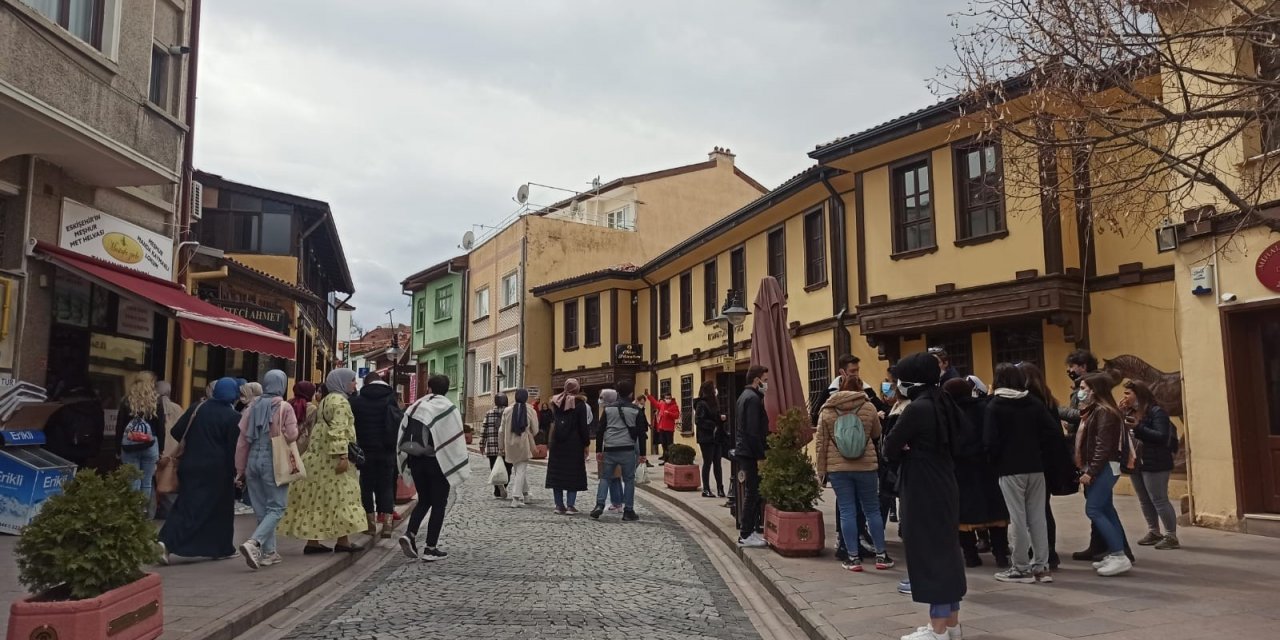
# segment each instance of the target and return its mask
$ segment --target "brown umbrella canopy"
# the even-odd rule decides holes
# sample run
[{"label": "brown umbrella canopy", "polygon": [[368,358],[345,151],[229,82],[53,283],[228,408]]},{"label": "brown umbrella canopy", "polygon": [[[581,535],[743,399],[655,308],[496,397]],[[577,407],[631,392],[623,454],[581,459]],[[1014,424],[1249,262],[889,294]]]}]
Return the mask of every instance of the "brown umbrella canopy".
[{"label": "brown umbrella canopy", "polygon": [[[751,343],[751,361],[753,365],[762,365],[768,368],[769,374],[768,388],[764,398],[771,432],[775,430],[778,416],[795,407],[807,412],[808,404],[804,393],[800,374],[789,334],[785,297],[779,284],[773,277],[764,277],[754,304],[754,316]],[[802,436],[802,443],[807,443],[812,437],[810,432]]]}]

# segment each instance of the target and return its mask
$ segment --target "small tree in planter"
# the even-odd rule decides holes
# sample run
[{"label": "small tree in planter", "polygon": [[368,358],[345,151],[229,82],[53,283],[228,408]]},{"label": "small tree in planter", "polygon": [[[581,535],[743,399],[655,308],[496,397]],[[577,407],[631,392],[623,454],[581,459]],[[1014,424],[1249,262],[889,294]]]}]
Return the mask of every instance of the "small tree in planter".
[{"label": "small tree in planter", "polygon": [[142,567],[159,559],[155,530],[146,517],[146,497],[131,487],[139,472],[126,464],[105,477],[88,470],[79,472],[66,486],[62,494],[51,497],[27,527],[15,549],[19,570],[19,581],[34,595],[12,604],[8,628],[8,638],[43,637],[34,634],[42,630],[47,637],[72,638],[87,640],[107,639],[110,630],[111,640],[148,640],[159,637],[163,631],[162,597],[160,576],[143,572]]},{"label": "small tree in planter", "polygon": [[765,539],[778,554],[789,556],[819,555],[825,544],[825,531],[822,513],[814,508],[822,493],[812,462],[803,449],[802,438],[809,418],[799,409],[793,408],[779,418],[777,431],[768,437],[769,448],[761,470],[760,493],[765,502]]},{"label": "small tree in planter", "polygon": [[682,444],[673,444],[667,448],[666,463],[664,467],[664,482],[668,488],[680,491],[695,491],[700,488],[699,467],[695,464],[696,452],[692,447]]}]

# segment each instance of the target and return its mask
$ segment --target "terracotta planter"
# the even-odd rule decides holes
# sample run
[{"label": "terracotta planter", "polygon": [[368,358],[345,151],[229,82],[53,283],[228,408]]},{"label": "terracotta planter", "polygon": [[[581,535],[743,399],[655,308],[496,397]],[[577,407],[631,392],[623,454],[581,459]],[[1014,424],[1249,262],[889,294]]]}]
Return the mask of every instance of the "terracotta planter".
[{"label": "terracotta planter", "polygon": [[395,498],[394,500],[396,504],[405,504],[413,500],[416,494],[416,489],[405,482],[401,476],[397,475]]},{"label": "terracotta planter", "polygon": [[6,640],[71,640],[153,640],[163,633],[163,598],[160,575],[149,573],[139,580],[91,599],[74,601],[35,602],[30,598],[11,603]]},{"label": "terracotta planter", "polygon": [[532,459],[537,459],[539,460],[548,458],[548,445],[536,445],[532,454]]},{"label": "terracotta planter", "polygon": [[781,555],[792,557],[819,555],[825,546],[825,531],[823,515],[820,511],[800,512],[787,512],[778,510],[766,504],[764,516],[765,522],[764,530],[765,539],[774,550]]},{"label": "terracotta planter", "polygon": [[666,486],[670,489],[680,491],[696,491],[700,489],[699,467],[695,465],[674,465],[669,463],[664,466],[664,479]]}]

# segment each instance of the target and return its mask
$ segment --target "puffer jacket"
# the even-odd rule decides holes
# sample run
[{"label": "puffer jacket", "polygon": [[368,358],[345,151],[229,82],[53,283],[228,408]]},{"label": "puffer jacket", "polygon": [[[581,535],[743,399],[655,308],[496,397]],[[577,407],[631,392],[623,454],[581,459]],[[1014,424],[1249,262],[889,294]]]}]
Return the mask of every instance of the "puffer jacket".
[{"label": "puffer jacket", "polygon": [[357,442],[366,455],[381,458],[394,456],[396,452],[396,440],[395,431],[388,426],[389,407],[398,405],[394,389],[385,383],[365,384],[358,393],[350,399],[350,403],[355,422]]},{"label": "puffer jacket", "polygon": [[[824,476],[834,472],[851,471],[876,471],[878,467],[876,445],[873,443],[881,437],[881,427],[875,406],[863,392],[837,391],[830,396],[824,404],[819,414],[815,456],[818,475]],[[849,412],[856,412],[863,425],[866,436],[866,446],[864,454],[861,458],[849,459],[843,456],[835,442],[835,430],[838,417]]]}]

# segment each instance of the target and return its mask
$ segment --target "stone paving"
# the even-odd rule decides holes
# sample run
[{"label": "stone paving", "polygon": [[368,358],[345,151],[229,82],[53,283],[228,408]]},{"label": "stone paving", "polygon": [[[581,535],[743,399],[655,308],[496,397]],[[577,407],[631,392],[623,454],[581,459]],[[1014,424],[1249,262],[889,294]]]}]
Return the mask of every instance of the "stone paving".
[{"label": "stone paving", "polygon": [[522,509],[510,509],[505,501],[494,499],[479,473],[461,488],[458,503],[448,516],[439,546],[450,554],[445,561],[425,563],[396,556],[364,582],[286,636],[297,640],[352,638],[400,639],[437,638],[554,638],[566,640],[612,638],[682,639],[703,638],[746,640],[759,637],[741,606],[703,551],[686,532],[668,518],[639,504],[640,522],[622,522],[618,513],[607,513],[597,522],[587,516],[594,499],[582,496],[579,516],[554,516],[550,491],[542,488],[545,468],[535,465],[530,468],[530,485],[535,488],[535,502]]}]

